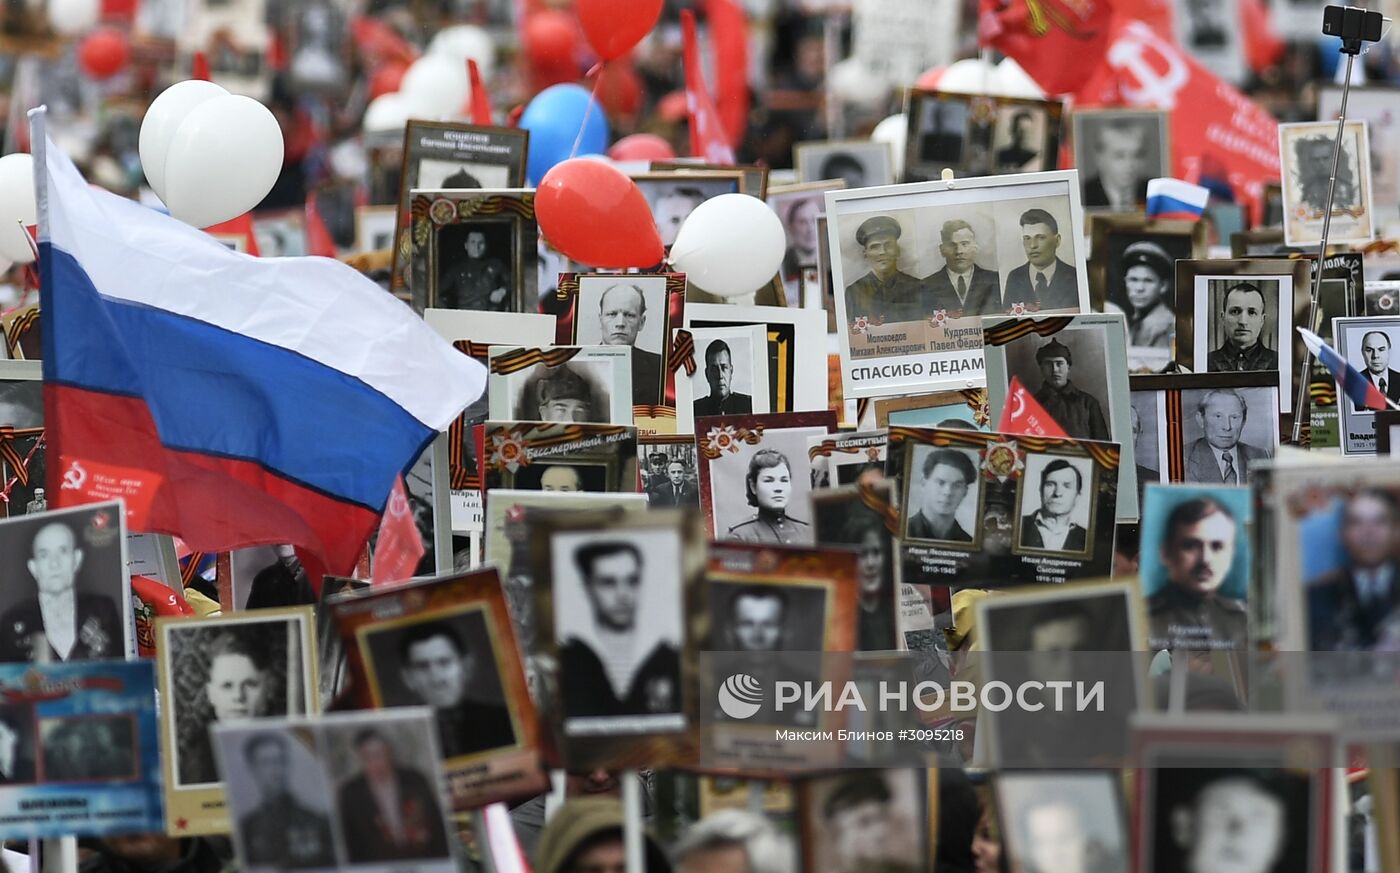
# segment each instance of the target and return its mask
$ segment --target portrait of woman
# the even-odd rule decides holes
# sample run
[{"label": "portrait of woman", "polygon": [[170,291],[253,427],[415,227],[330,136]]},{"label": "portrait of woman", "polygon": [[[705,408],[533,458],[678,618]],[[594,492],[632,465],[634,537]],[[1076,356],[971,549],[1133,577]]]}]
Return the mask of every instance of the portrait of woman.
[{"label": "portrait of woman", "polygon": [[754,516],[729,528],[726,539],[743,542],[789,544],[811,543],[810,523],[788,515],[788,508],[793,496],[791,464],[785,455],[773,449],[760,449],[750,459],[745,479],[747,502],[758,510]]},{"label": "portrait of woman", "polygon": [[857,649],[864,651],[876,651],[896,648],[894,605],[892,590],[891,536],[881,517],[863,504],[853,503],[836,542],[857,548],[859,579],[857,623]]}]

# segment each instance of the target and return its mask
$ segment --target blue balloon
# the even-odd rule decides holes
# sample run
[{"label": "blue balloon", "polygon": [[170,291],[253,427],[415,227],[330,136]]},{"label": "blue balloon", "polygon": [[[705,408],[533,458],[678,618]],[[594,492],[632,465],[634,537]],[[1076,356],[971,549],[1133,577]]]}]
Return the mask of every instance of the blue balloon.
[{"label": "blue balloon", "polygon": [[[541,91],[527,106],[518,125],[529,132],[527,175],[531,185],[537,185],[549,170],[570,157],[578,140],[578,155],[606,152],[609,140],[609,129],[603,108],[595,102],[590,110],[591,94],[584,88],[575,84],[558,84]],[[580,128],[584,132],[580,140]]]}]

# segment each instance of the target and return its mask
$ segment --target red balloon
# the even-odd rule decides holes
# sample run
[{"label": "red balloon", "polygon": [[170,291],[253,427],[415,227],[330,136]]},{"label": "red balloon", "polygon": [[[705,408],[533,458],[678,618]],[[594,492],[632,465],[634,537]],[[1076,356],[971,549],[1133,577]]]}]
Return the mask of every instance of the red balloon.
[{"label": "red balloon", "polygon": [[78,58],[81,68],[94,80],[104,80],[116,74],[125,66],[129,58],[129,46],[126,36],[120,31],[110,27],[95,30],[83,39],[79,47]]},{"label": "red balloon", "polygon": [[382,95],[399,91],[403,78],[409,65],[390,61],[376,67],[371,76],[369,86],[369,96],[371,100]]},{"label": "red balloon", "polygon": [[525,20],[523,37],[526,53],[532,67],[538,70],[558,70],[567,67],[577,72],[579,41],[578,29],[570,15],[556,10],[542,10],[531,15]]},{"label": "red balloon", "polygon": [[614,116],[633,116],[642,108],[643,88],[639,77],[628,62],[614,62],[604,66],[599,74],[595,92],[600,104],[607,113]]},{"label": "red balloon", "polygon": [[631,179],[609,164],[594,159],[576,158],[561,162],[548,171],[537,188],[535,204],[539,226],[550,245],[571,259],[593,267],[615,269],[652,266],[660,262],[664,253],[660,235],[645,197]]},{"label": "red balloon", "polygon": [[576,11],[586,37],[602,61],[612,60],[624,55],[639,43],[655,26],[659,19],[664,0],[577,0]]},{"label": "red balloon", "polygon": [[667,161],[674,160],[676,155],[668,142],[663,138],[654,134],[640,133],[630,135],[617,141],[608,151],[608,157],[617,161]]}]

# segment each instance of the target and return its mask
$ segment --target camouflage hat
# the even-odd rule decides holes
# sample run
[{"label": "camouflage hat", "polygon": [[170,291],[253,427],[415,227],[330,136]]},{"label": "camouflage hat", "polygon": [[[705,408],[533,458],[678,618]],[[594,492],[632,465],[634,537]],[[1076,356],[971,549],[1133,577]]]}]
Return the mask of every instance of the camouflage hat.
[{"label": "camouflage hat", "polygon": [[1171,278],[1174,271],[1173,260],[1163,248],[1157,244],[1149,241],[1139,241],[1131,244],[1124,251],[1122,258],[1122,269],[1124,274],[1134,266],[1145,266],[1154,271],[1163,281]]},{"label": "camouflage hat", "polygon": [[1073,365],[1071,350],[1057,339],[1052,340],[1038,349],[1035,356],[1038,364],[1050,358],[1064,358],[1068,364]]},{"label": "camouflage hat", "polygon": [[861,246],[865,246],[869,238],[878,235],[889,235],[898,240],[902,233],[902,228],[896,220],[887,216],[875,216],[864,221],[858,228],[856,234],[856,241]]}]

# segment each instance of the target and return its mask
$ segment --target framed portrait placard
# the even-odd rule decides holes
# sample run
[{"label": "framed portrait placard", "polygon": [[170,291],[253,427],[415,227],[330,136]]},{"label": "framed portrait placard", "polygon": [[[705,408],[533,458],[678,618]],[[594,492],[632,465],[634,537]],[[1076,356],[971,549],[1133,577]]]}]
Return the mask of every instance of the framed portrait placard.
[{"label": "framed portrait placard", "polygon": [[[526,160],[529,132],[521,129],[410,119],[404,132],[399,188],[391,290],[398,294],[411,287],[410,263],[412,259],[410,193],[413,189],[437,190],[458,189],[517,189],[526,186]],[[413,301],[418,308],[428,305],[426,290],[415,290]]]},{"label": "framed portrait placard", "polygon": [[[331,598],[329,605],[349,657],[349,666],[359,705],[366,708],[432,706],[437,724],[449,795],[455,812],[539,792],[549,781],[540,766],[546,742],[530,696],[507,604],[495,567]],[[435,681],[438,663],[456,664],[451,681]]]},{"label": "framed portrait placard", "polygon": [[799,785],[799,831],[808,850],[803,852],[803,873],[826,873],[837,870],[923,870],[931,853],[929,843],[937,832],[937,791],[930,788],[933,772],[915,768],[849,770],[805,780]]},{"label": "framed portrait placard", "polygon": [[[1321,241],[1338,128],[1332,122],[1305,122],[1279,125],[1279,135],[1284,215],[1283,228],[1286,242],[1292,246],[1317,246]],[[1375,236],[1376,224],[1373,208],[1372,166],[1367,125],[1365,121],[1347,121],[1343,128],[1340,159],[1334,189],[1328,238],[1330,244],[1369,243]]]},{"label": "framed portrait placard", "polygon": [[[625,769],[647,763],[655,766],[684,765],[695,760],[697,694],[694,656],[696,643],[703,635],[699,583],[705,568],[704,532],[697,514],[675,509],[628,514],[574,512],[542,516],[530,534],[536,584],[536,614],[544,634],[545,650],[557,665],[554,724],[564,765],[570,769]],[[624,587],[632,596],[617,596]]]},{"label": "framed portrait placard", "polygon": [[893,148],[889,143],[870,140],[833,140],[817,142],[801,142],[794,146],[796,174],[799,182],[804,183],[835,179],[843,179],[846,188],[880,187],[894,183]]},{"label": "framed portrait placard", "polygon": [[484,425],[483,480],[485,489],[508,488],[522,490],[577,492],[636,492],[638,480],[638,435],[635,427],[620,425],[570,424],[506,421],[489,421]]},{"label": "framed portrait placard", "polygon": [[1079,170],[1085,213],[1100,212],[1133,213],[1145,210],[1147,182],[1153,178],[1171,176],[1170,115],[1166,111],[1141,109],[1077,109],[1070,113],[1074,166]]},{"label": "framed portrait placard", "polygon": [[[1105,869],[1128,870],[1131,844],[1122,781],[1116,770],[1081,772],[1001,772],[993,777],[993,793],[996,803],[996,812],[1006,844],[1006,853],[1017,869],[1038,870],[1055,863],[1063,851],[1076,862],[1102,864]],[[1061,851],[1060,844],[1044,834],[1075,834]]]},{"label": "framed portrait placard", "polygon": [[1186,482],[1204,484],[1249,484],[1252,466],[1270,460],[1277,454],[1283,424],[1278,411],[1280,393],[1271,375],[1263,373],[1196,373],[1133,377],[1131,401],[1134,442],[1139,488],[1150,482]]},{"label": "framed portrait placard", "polygon": [[212,727],[244,720],[308,715],[319,712],[315,624],[311,607],[278,609],[259,609],[211,618],[159,618],[156,623],[163,755],[168,833],[175,836],[228,833],[230,828],[224,788],[218,772]]},{"label": "framed portrait placard", "polygon": [[814,490],[811,496],[812,510],[817,533],[816,541],[828,550],[849,549],[857,553],[856,649],[865,652],[889,652],[903,647],[902,594],[896,580],[894,537],[898,527],[890,482],[876,479],[868,472],[865,478],[854,485]]},{"label": "framed portrait placard", "polygon": [[743,193],[744,173],[736,169],[714,170],[703,170],[686,167],[684,169],[636,174],[630,176],[646,199],[661,235],[663,246],[668,250],[674,242],[681,226],[698,205],[710,199],[729,193]]},{"label": "framed portrait placard", "polygon": [[1090,310],[1077,174],[1071,171],[969,179],[827,193],[826,202],[844,395],[850,399],[980,387],[983,378],[981,315],[1073,313]]},{"label": "framed portrait placard", "polygon": [[[737,415],[769,412],[773,397],[770,388],[770,331],[767,325],[750,325],[723,327],[693,327],[689,329],[696,368],[694,373],[676,373],[678,431],[693,435],[696,418],[722,414]],[[780,366],[778,375],[785,378],[788,367]]]},{"label": "framed portrait placard", "polygon": [[639,436],[638,447],[640,468],[642,472],[642,488],[650,506],[660,508],[699,507],[699,486],[698,455],[694,436],[687,434],[654,434]]},{"label": "framed portrait placard", "polygon": [[813,490],[834,488],[864,482],[871,483],[884,480],[887,434],[884,430],[876,431],[813,436],[808,438],[808,455],[811,462]]},{"label": "framed portrait placard", "polygon": [[382,205],[363,205],[356,208],[354,215],[354,225],[355,237],[354,250],[358,253],[372,253],[392,250],[398,212],[394,206]]},{"label": "framed portrait placard", "polygon": [[496,346],[489,351],[488,406],[492,419],[503,420],[631,425],[633,421],[632,356],[634,349],[626,346],[555,346],[536,348],[515,348]]},{"label": "framed portrait placard", "polygon": [[417,188],[410,192],[410,208],[413,288],[423,307],[498,312],[526,312],[536,310],[538,302],[538,229],[534,212],[534,192],[529,190],[482,190],[460,191]]},{"label": "framed portrait placard", "polygon": [[0,491],[5,499],[0,502],[0,518],[17,516],[46,510],[45,477],[46,442],[44,438],[41,362],[0,360]]},{"label": "framed portrait placard", "polygon": [[938,179],[945,168],[954,170],[959,177],[967,177],[1044,172],[1056,168],[1060,148],[1062,101],[913,90],[907,93],[905,112],[909,121],[905,147],[904,182]]},{"label": "framed portrait placard", "polygon": [[1242,4],[1237,0],[1173,0],[1174,37],[1176,44],[1184,48],[1201,64],[1213,74],[1234,85],[1242,84],[1248,71],[1246,60],[1246,38],[1242,26]]},{"label": "framed portrait placard", "polygon": [[[766,332],[769,402],[767,412],[816,411],[826,409],[828,404],[825,318],[821,311],[773,306],[746,306],[730,304],[689,303],[685,310],[686,328],[716,328],[749,325],[762,326]],[[696,418],[715,413],[699,406],[703,394],[696,394]],[[697,374],[705,367],[704,350],[696,346]],[[720,412],[724,414],[738,413],[726,405]],[[762,350],[755,351],[756,360],[764,360]]]},{"label": "framed portrait placard", "polygon": [[1138,518],[1137,485],[1135,478],[1124,325],[1123,317],[1115,313],[1091,313],[1079,315],[1031,319],[985,318],[983,324],[990,415],[1000,421],[1006,405],[1011,378],[1017,378],[1069,437],[1120,444],[1117,519],[1130,522]]},{"label": "framed portrait placard", "polygon": [[739,192],[763,199],[767,196],[768,182],[770,168],[764,165],[750,164],[724,165],[703,163],[697,159],[682,159],[675,161],[650,161],[649,168],[652,172],[661,173],[688,173],[730,174],[737,171],[741,174]]},{"label": "framed portrait placard", "polygon": [[890,427],[887,474],[898,482],[902,578],[905,583],[977,585],[997,588],[1109,575],[1112,561],[1113,524],[1118,496],[1119,448],[1115,443],[931,428]]},{"label": "framed portrait placard", "polygon": [[[1337,352],[1393,403],[1400,397],[1400,385],[1394,384],[1400,357],[1392,358],[1392,349],[1395,341],[1400,340],[1400,317],[1334,317],[1332,327]],[[1344,394],[1337,394],[1336,401],[1340,416],[1342,453],[1348,455],[1370,455],[1378,453],[1378,412],[1360,407]]]},{"label": "framed portrait placard", "polygon": [[[1400,89],[1381,85],[1369,85],[1362,87],[1352,86],[1348,91],[1346,110],[1348,119],[1365,123],[1370,154],[1374,188],[1374,203],[1383,216],[1395,216],[1400,205],[1400,119],[1393,111],[1394,102],[1400,97]],[[1317,83],[1317,119],[1329,123],[1333,133],[1341,106],[1342,87],[1329,83]],[[1316,22],[1308,21],[1314,28]]]},{"label": "framed portrait placard", "polygon": [[675,332],[684,324],[685,274],[593,274],[567,273],[560,276],[553,306],[558,313],[556,342],[562,345],[604,345],[631,348],[632,416],[641,433],[677,433],[677,379],[685,378],[685,374],[676,375],[684,360],[673,359]]},{"label": "framed portrait placard", "polygon": [[838,178],[773,187],[766,200],[781,221],[785,230],[787,246],[779,275],[784,287],[786,306],[797,307],[804,306],[807,279],[813,277],[818,264],[819,240],[817,218],[824,214],[824,191],[846,189],[846,183]]}]

